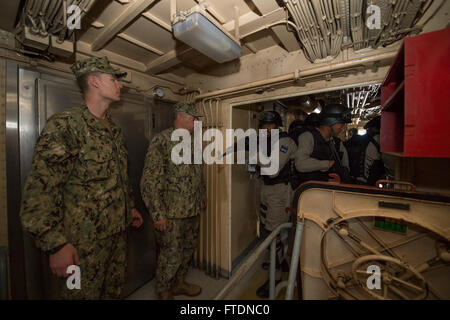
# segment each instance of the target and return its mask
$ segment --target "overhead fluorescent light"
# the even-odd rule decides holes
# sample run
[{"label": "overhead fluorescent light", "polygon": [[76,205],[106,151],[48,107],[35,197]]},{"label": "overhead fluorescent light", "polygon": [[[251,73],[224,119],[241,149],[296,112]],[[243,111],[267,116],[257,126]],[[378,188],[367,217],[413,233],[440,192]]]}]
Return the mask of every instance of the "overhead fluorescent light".
[{"label": "overhead fluorescent light", "polygon": [[233,60],[237,58],[241,55],[241,47],[227,32],[208,19],[206,15],[199,8],[194,8],[188,15],[178,15],[174,21],[173,28],[175,38],[176,38],[202,53],[218,63],[221,63]]},{"label": "overhead fluorescent light", "polygon": [[366,129],[358,129],[358,135],[362,135],[361,136],[366,134],[367,133]]}]

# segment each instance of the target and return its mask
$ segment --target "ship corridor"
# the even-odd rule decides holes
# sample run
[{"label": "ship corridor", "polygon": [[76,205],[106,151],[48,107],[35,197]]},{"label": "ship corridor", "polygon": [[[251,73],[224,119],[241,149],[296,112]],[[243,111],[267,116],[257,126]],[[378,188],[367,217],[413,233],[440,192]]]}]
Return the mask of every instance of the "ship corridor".
[{"label": "ship corridor", "polygon": [[[364,126],[376,116],[381,116],[380,147],[385,167],[389,167],[389,181],[372,186],[318,181],[301,185],[293,192],[289,208],[292,225],[285,226],[281,234],[290,257],[298,244],[292,279],[286,269],[281,274],[282,285],[271,289],[274,299],[285,299],[289,289],[292,299],[450,299],[450,159],[448,99],[450,64],[450,1],[440,0],[357,1],[353,0],[205,0],[108,0],[19,0],[1,4],[0,25],[0,300],[43,300],[60,298],[57,280],[50,272],[48,254],[37,249],[32,237],[23,230],[19,214],[23,187],[30,170],[35,144],[48,119],[55,114],[85,101],[69,66],[83,58],[107,56],[113,67],[128,73],[122,82],[121,100],[110,105],[110,116],[122,130],[128,152],[130,182],[138,211],[143,214],[143,226],[128,232],[128,278],[121,298],[131,300],[156,300],[155,277],[158,253],[153,222],[140,194],[140,182],[149,142],[159,133],[173,125],[175,104],[181,101],[193,103],[202,115],[202,130],[214,129],[225,137],[228,129],[258,130],[258,114],[264,111],[278,111],[286,132],[292,122],[320,112],[327,104],[342,104],[350,110],[351,120],[338,138],[345,142],[353,133],[362,137],[367,132]],[[203,164],[207,205],[201,214],[198,246],[194,252],[187,280],[203,287],[198,297],[179,296],[175,299],[216,299],[247,300],[262,299],[255,293],[269,278],[270,270],[263,269],[261,264],[270,260],[270,243],[262,233],[261,206],[261,180],[246,152],[244,162]],[[373,263],[382,265],[383,288],[372,291],[365,286],[367,275],[363,271]],[[225,152],[225,143],[216,139],[203,142],[203,151],[211,141],[216,155]],[[70,28],[74,11],[67,10],[72,5],[79,9],[80,25]],[[295,241],[299,221],[302,229],[299,243]]]}]

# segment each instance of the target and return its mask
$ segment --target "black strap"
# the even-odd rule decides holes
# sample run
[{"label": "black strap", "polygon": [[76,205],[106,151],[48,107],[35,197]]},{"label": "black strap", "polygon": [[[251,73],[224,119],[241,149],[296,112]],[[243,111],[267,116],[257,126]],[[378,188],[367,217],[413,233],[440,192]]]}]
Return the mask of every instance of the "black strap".
[{"label": "black strap", "polygon": [[[334,159],[339,165],[341,167],[342,167],[342,163],[338,153],[336,149],[335,142],[333,139],[330,139],[329,142],[329,146],[332,152],[332,155]],[[340,143],[340,140],[339,141]]]},{"label": "black strap", "polygon": [[377,149],[377,150],[380,154],[380,144],[374,140],[374,139],[371,135],[369,138],[369,141],[373,143]]},{"label": "black strap", "polygon": [[64,247],[68,242],[65,242],[65,243],[54,248],[47,251],[48,254],[52,255],[56,253]]}]

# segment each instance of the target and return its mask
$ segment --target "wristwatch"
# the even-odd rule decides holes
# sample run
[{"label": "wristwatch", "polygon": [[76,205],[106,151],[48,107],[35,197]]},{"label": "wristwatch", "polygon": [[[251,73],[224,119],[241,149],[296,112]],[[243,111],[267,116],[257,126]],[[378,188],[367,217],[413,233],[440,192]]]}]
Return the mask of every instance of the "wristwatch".
[{"label": "wristwatch", "polygon": [[50,255],[52,255],[56,253],[61,249],[67,244],[67,242],[63,244],[56,247],[52,249],[47,251]]}]

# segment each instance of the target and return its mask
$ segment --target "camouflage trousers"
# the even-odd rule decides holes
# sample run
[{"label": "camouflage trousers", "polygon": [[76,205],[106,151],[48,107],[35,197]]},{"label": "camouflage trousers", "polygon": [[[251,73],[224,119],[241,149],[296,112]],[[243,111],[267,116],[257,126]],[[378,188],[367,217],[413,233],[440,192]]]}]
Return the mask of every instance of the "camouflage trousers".
[{"label": "camouflage trousers", "polygon": [[170,289],[173,281],[177,276],[183,276],[187,274],[190,261],[194,251],[198,244],[198,238],[200,215],[188,218],[174,219],[168,219],[168,228],[163,232],[155,230],[157,243],[160,251],[157,262],[156,277],[156,292],[159,293]]},{"label": "camouflage trousers", "polygon": [[61,279],[62,293],[62,298],[68,300],[88,300],[111,299],[119,299],[121,295],[126,279],[127,263],[127,233],[123,232],[107,238],[91,242],[87,242],[75,245],[80,261],[81,289],[76,289],[70,290],[67,286],[67,279]]}]

